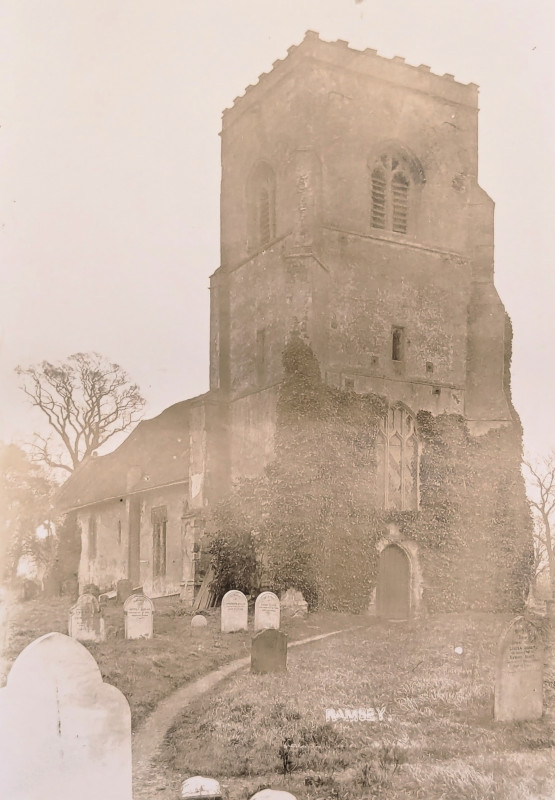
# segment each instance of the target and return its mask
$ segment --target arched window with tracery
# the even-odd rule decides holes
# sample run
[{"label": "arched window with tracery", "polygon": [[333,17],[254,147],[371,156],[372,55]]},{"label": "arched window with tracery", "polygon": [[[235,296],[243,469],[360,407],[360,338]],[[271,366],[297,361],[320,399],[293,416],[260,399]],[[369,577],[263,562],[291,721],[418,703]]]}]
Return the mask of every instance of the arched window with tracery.
[{"label": "arched window with tracery", "polygon": [[407,235],[409,231],[409,219],[411,200],[414,182],[411,177],[411,171],[407,160],[401,156],[387,153],[382,155],[374,162],[371,172],[371,223],[373,228]]},{"label": "arched window with tracery", "polygon": [[418,487],[419,447],[414,416],[402,405],[395,405],[389,409],[387,416],[382,422],[376,441],[377,475],[377,490],[385,508],[393,508],[399,510],[415,510],[418,506]]},{"label": "arched window with tracery", "polygon": [[266,162],[260,162],[254,167],[249,178],[247,189],[248,223],[248,242],[250,250],[262,249],[268,246],[275,237],[275,176],[271,167]]}]

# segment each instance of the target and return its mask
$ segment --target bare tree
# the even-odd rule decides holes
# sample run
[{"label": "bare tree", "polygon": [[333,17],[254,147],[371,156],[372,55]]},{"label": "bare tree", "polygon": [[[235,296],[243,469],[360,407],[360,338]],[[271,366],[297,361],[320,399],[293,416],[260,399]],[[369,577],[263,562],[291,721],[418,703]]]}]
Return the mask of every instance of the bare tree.
[{"label": "bare tree", "polygon": [[534,514],[536,575],[542,572],[542,566],[546,561],[549,571],[551,594],[555,598],[555,566],[554,543],[552,535],[552,528],[555,521],[555,452],[536,464],[528,460],[524,460],[525,476],[527,480],[529,499]]},{"label": "bare tree", "polygon": [[47,437],[35,432],[35,440],[31,446],[33,460],[42,462],[52,469],[59,469],[71,473],[84,460],[115,435],[128,429],[140,419],[145,403],[137,385],[130,382],[128,375],[118,364],[112,363],[97,353],[77,353],[56,364],[44,361],[40,364],[25,368],[17,367],[16,371],[22,379],[21,387],[33,406],[37,407],[45,415],[51,430]]}]

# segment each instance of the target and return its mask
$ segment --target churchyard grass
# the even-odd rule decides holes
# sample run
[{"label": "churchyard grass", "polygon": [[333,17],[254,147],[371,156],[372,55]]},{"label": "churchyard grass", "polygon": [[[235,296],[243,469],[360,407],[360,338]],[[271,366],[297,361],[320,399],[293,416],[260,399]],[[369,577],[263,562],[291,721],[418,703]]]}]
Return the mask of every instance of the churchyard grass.
[{"label": "churchyard grass", "polygon": [[[479,614],[438,616],[413,623],[369,623],[365,629],[289,650],[287,674],[259,675],[238,673],[219,693],[200,699],[178,718],[166,736],[160,766],[170,798],[184,777],[204,773],[222,780],[231,800],[243,800],[257,788],[267,785],[292,791],[297,797],[339,800],[386,797],[390,800],[414,798],[462,800],[546,800],[555,796],[555,770],[550,749],[555,745],[555,727],[552,713],[535,722],[502,724],[492,722],[495,651],[499,636],[510,617]],[[386,718],[382,721],[342,720],[338,711],[374,708]],[[546,708],[553,708],[553,690],[547,687]],[[326,709],[333,709],[337,721],[326,720]]]},{"label": "churchyard grass", "polygon": [[[250,642],[253,624],[251,607],[249,619],[250,631],[230,634],[220,634],[219,609],[207,613],[208,626],[200,633],[192,633],[190,625],[192,613],[183,607],[178,598],[164,598],[155,601],[154,626],[154,638],[149,640],[124,640],[124,619],[122,606],[109,603],[104,610],[107,640],[102,643],[84,643],[98,663],[104,680],[120,689],[130,703],[134,729],[153,710],[160,701],[178,688],[221,665],[250,654]],[[38,637],[53,631],[67,633],[69,607],[74,604],[65,598],[39,599],[13,604],[9,611],[10,625],[9,641],[3,657],[6,671],[24,647]],[[283,619],[282,627],[289,635],[290,641],[361,623],[361,617],[336,614],[314,614],[305,619]],[[4,686],[6,674],[0,684]]]}]

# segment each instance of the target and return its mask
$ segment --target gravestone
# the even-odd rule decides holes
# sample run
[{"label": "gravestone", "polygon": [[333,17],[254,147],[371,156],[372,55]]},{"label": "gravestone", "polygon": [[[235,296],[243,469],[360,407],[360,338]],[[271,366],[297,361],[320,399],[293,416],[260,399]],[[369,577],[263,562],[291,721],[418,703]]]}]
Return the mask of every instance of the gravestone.
[{"label": "gravestone", "polygon": [[181,796],[182,800],[202,800],[211,798],[213,800],[221,800],[222,794],[221,786],[217,780],[203,777],[204,776],[194,776],[184,781],[181,787]]},{"label": "gravestone", "polygon": [[246,597],[241,591],[233,590],[226,593],[222,599],[221,608],[221,633],[228,633],[248,630],[248,602]]},{"label": "gravestone", "polygon": [[283,672],[287,670],[287,635],[278,630],[272,629],[268,629],[255,634],[252,640],[251,653],[251,672],[261,674],[279,672]]},{"label": "gravestone", "polygon": [[123,604],[132,593],[133,589],[133,585],[131,580],[127,579],[122,579],[117,582],[116,587],[116,594],[118,603]]},{"label": "gravestone", "polygon": [[133,594],[128,597],[123,605],[124,615],[125,639],[149,639],[153,637],[153,623],[154,605],[151,599],[144,595],[140,594]]},{"label": "gravestone", "polygon": [[80,595],[75,605],[70,608],[68,630],[71,637],[80,641],[85,641],[100,642],[105,640],[105,625],[103,616],[98,599],[92,594],[86,594]]},{"label": "gravestone", "polygon": [[296,800],[295,796],[288,792],[283,790],[275,790],[270,788],[266,788],[257,792],[251,796],[250,800]]},{"label": "gravestone", "polygon": [[285,593],[282,593],[280,604],[282,612],[287,616],[298,616],[305,617],[308,613],[308,605],[303,596],[302,592],[293,588],[289,588]]},{"label": "gravestone", "polygon": [[50,633],[36,640],[22,651],[12,666],[5,688],[0,689],[0,748],[2,764],[0,771],[0,797],[11,800],[117,800],[132,800],[131,746],[131,718],[129,705],[123,694],[113,686],[103,683],[100,671],[93,657],[83,645],[62,633]]},{"label": "gravestone", "polygon": [[541,718],[543,711],[543,672],[544,648],[537,628],[521,616],[512,621],[502,637],[499,645],[496,668],[494,715],[495,721],[508,722],[532,720]]},{"label": "gravestone", "polygon": [[257,631],[267,629],[279,629],[280,625],[280,602],[278,597],[272,592],[268,591],[260,594],[255,601],[254,630]]},{"label": "gravestone", "polygon": [[201,614],[195,614],[191,620],[191,628],[204,629],[207,625],[207,621],[205,617]]}]

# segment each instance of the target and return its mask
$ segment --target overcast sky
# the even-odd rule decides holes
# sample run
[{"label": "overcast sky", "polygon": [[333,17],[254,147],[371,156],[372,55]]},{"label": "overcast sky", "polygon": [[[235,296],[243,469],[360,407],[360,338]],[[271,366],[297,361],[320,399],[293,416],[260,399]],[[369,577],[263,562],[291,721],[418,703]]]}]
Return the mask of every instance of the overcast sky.
[{"label": "overcast sky", "polygon": [[222,111],[311,28],[328,40],[345,39],[355,48],[375,48],[385,57],[404,56],[409,64],[429,64],[435,72],[480,85],[480,183],[496,202],[496,284],[514,325],[513,396],[525,427],[525,445],[535,454],[555,447],[555,376],[551,348],[555,339],[555,268],[553,255],[555,159],[555,5],[552,0],[184,0],[0,0],[0,260],[2,270],[0,376],[2,391],[0,440],[22,440],[36,424],[18,389],[14,366],[62,358],[77,351],[99,351],[126,368],[148,399],[147,416],[208,389],[209,276],[219,265],[219,136]]}]

